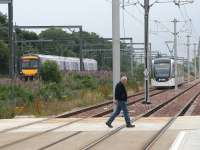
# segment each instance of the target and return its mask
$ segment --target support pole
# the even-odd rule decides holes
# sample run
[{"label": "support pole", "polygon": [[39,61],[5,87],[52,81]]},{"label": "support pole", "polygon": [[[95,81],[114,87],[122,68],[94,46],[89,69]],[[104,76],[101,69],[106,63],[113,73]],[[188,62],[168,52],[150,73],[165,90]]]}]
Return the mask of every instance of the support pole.
[{"label": "support pole", "polygon": [[188,35],[187,38],[187,63],[188,61],[187,66],[187,79],[188,81],[186,82],[190,82],[190,37],[192,37]]},{"label": "support pole", "polygon": [[8,2],[8,10],[9,26],[9,47],[10,51],[9,66],[9,74],[10,78],[12,78],[13,80],[14,76],[14,45],[13,41],[14,43],[13,39],[14,41],[13,34],[13,2],[12,0],[9,4]]},{"label": "support pole", "polygon": [[113,46],[112,44],[113,48],[113,53],[112,51],[113,55],[113,100],[115,97],[115,88],[116,84],[120,81],[120,0],[112,0],[112,30]]},{"label": "support pole", "polygon": [[199,37],[198,50],[198,69],[199,67],[198,72],[199,74],[198,75],[200,80],[200,39]]},{"label": "support pole", "polygon": [[84,71],[84,67],[83,58],[83,41],[82,37],[83,39],[82,34],[82,27],[79,28],[80,36],[80,71]]},{"label": "support pole", "polygon": [[131,75],[133,76],[134,75],[133,70],[133,62],[134,64],[133,57],[133,40],[131,40],[131,45],[130,49],[131,53],[130,55],[131,59]]},{"label": "support pole", "polygon": [[194,71],[195,81],[197,78],[197,70],[196,72],[197,66],[197,61],[196,52],[196,48],[197,44],[196,43],[192,44],[194,45]]},{"label": "support pole", "polygon": [[175,90],[179,89],[178,88],[177,77],[178,74],[177,69],[177,22],[178,22],[176,18],[175,18],[173,22],[174,24],[174,57],[175,71]]},{"label": "support pole", "polygon": [[144,18],[145,22],[144,31],[144,36],[145,50],[144,55],[145,53],[144,60],[144,86],[145,98],[143,103],[146,104],[151,104],[149,96],[149,72],[148,61],[149,57],[148,59],[149,43],[149,8],[150,10],[149,0],[144,0],[144,5],[145,13]]}]

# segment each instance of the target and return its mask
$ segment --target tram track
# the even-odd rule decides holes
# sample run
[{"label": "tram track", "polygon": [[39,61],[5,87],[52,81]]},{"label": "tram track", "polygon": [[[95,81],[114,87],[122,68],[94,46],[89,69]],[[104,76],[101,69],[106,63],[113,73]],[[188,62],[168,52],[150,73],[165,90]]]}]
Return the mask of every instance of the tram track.
[{"label": "tram track", "polygon": [[195,101],[200,94],[200,91],[197,91],[194,95],[182,108],[182,109],[177,112],[179,113],[177,113],[172,117],[171,118],[164,126],[161,130],[160,130],[145,144],[143,149],[146,150],[150,150],[152,146],[153,147],[156,143],[157,142],[158,142],[160,138],[161,140],[161,138],[167,131],[177,119],[179,116],[183,116],[187,111],[190,107]]},{"label": "tram track", "polygon": [[[66,113],[65,113],[55,116],[45,119],[29,123],[14,127],[2,130],[1,132],[0,130],[0,134],[3,133],[18,129],[29,126],[40,123],[47,121],[48,121],[58,118],[62,118],[73,117],[75,115],[86,112],[87,111],[95,110],[96,109],[100,107],[103,107],[107,105],[112,105],[113,101],[112,100],[108,100],[108,101],[103,103],[91,106],[77,110]],[[144,94],[144,92],[138,92],[138,93],[128,96],[128,98],[130,98],[138,96]],[[151,89],[151,92],[155,91],[157,89]]]},{"label": "tram track", "polygon": [[[79,118],[73,121],[66,123],[64,123],[64,124],[47,130],[42,132],[31,135],[24,138],[19,139],[9,143],[0,146],[0,149],[4,149],[16,144],[20,143],[33,138],[49,133],[56,130],[67,126],[72,124],[83,120],[86,119],[90,118],[95,117],[95,115],[91,115],[83,118]],[[40,123],[54,119],[57,119],[55,118],[50,118],[52,119],[47,119],[35,122],[36,123],[32,123],[25,125],[21,125],[23,126],[16,127],[9,129],[7,129],[3,131],[0,132],[3,133],[19,129],[25,127],[36,124]],[[79,132],[76,132],[64,138],[65,140],[69,138],[79,134],[83,132],[81,131],[77,131]],[[140,98],[138,99],[133,102],[130,103],[136,103],[143,100],[145,98]],[[161,91],[160,91],[156,93],[154,93],[150,96],[153,96],[157,94],[160,94],[166,91],[163,91],[165,90]],[[138,94],[137,95],[138,97]]]},{"label": "tram track", "polygon": [[[126,127],[125,126],[124,124],[123,126],[121,126],[117,128],[116,129],[111,131],[112,132],[107,133],[103,136],[89,144],[82,148],[82,150],[92,149],[93,147],[94,146],[100,142],[101,142],[106,139],[113,135],[122,129]],[[48,148],[60,143],[67,140],[72,137],[77,135],[83,133],[83,131],[78,131],[74,133],[58,140],[50,144],[40,148],[39,150],[43,150],[48,149]],[[182,94],[186,92],[192,88],[200,83],[200,82],[197,83],[188,88],[182,92],[178,94],[173,98],[168,101],[170,102],[175,99]],[[147,113],[146,113],[144,114],[143,114],[137,117],[136,120],[138,120],[142,118],[142,117],[146,117],[151,115]],[[158,110],[162,108],[160,107],[159,106],[161,105],[158,105],[157,110],[158,108]],[[148,111],[153,113],[155,112],[153,111]]]},{"label": "tram track", "polygon": [[[75,123],[82,120],[96,116],[97,115],[93,115],[83,118],[78,119],[71,122],[66,123],[60,126],[58,126],[54,128],[47,130],[43,132],[34,134],[30,136],[17,140],[4,145],[0,146],[0,150],[1,149],[7,148],[14,145],[25,141],[45,134],[56,130],[67,126],[71,124]],[[84,131],[78,131],[76,132],[71,134],[65,137],[60,139],[60,140],[54,142],[39,149],[41,150],[46,149],[61,142],[66,140],[77,135],[82,133]],[[125,127],[125,125],[123,125],[112,131],[113,132],[112,135],[119,131]],[[179,96],[182,93],[183,93],[190,89],[198,84],[200,84],[198,83],[200,82],[196,83],[185,90],[184,91],[178,94]],[[156,96],[155,95],[163,93],[165,91],[160,91],[160,92],[152,94],[152,96]],[[136,103],[140,101],[144,99],[145,98],[140,98],[140,100],[139,99],[134,102]],[[142,115],[135,119],[137,120],[142,117],[145,117],[144,113],[143,115]],[[134,104],[133,102],[130,103]],[[107,137],[110,137],[110,133],[109,136]],[[39,122],[38,120],[37,124]],[[105,138],[104,136],[103,140]],[[46,121],[48,120],[47,118]],[[13,129],[14,130],[17,128]]]},{"label": "tram track", "polygon": [[[163,107],[175,100],[176,100],[176,98],[185,93],[194,87],[200,84],[200,82],[199,82],[195,84],[186,89],[175,96],[167,101],[163,103],[158,105],[154,108],[145,113],[142,114],[137,117],[136,117],[135,121],[136,121],[142,118],[143,117],[148,117],[152,115],[154,113],[159,110]],[[126,127],[126,125],[123,125],[109,132],[97,139],[87,144],[80,149],[83,150],[89,150],[93,148],[98,144],[102,142],[112,136],[120,131]],[[133,120],[132,121],[133,123]]]}]

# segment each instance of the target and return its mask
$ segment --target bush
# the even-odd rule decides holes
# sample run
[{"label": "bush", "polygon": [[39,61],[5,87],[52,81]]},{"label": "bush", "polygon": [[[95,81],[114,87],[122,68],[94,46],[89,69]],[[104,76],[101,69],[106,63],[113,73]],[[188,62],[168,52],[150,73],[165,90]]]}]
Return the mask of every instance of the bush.
[{"label": "bush", "polygon": [[8,67],[9,69],[8,65],[9,55],[9,51],[7,46],[4,42],[0,41],[0,63],[1,61],[0,66],[0,74],[8,74]]},{"label": "bush", "polygon": [[15,116],[15,106],[30,106],[32,105],[34,100],[34,96],[32,92],[31,92],[27,89],[20,86],[14,86],[0,85],[0,118],[11,118]]},{"label": "bush", "polygon": [[141,64],[137,66],[136,69],[135,74],[134,72],[135,76],[134,74],[134,80],[137,81],[138,84],[142,85],[144,81],[144,65]]},{"label": "bush", "polygon": [[34,98],[33,94],[27,89],[24,88],[20,86],[7,86],[3,85],[3,87],[1,84],[0,89],[0,101],[5,101],[14,99],[12,98],[14,97],[16,101],[16,102],[21,101],[28,103],[29,103],[33,102]]},{"label": "bush", "polygon": [[112,92],[112,81],[111,80],[101,79],[98,84],[99,84],[99,88],[98,91],[102,94],[104,98],[108,98],[108,97]]},{"label": "bush", "polygon": [[57,83],[61,82],[62,79],[61,72],[59,69],[59,68],[56,62],[52,61],[45,61],[41,66],[40,74],[41,78],[44,82],[55,82]]},{"label": "bush", "polygon": [[67,87],[63,84],[62,83],[58,84],[54,83],[48,83],[50,84],[45,84],[40,88],[39,95],[41,99],[47,101],[51,101],[56,99],[57,100],[62,100],[66,98],[70,98],[72,95],[72,91]]},{"label": "bush", "polygon": [[69,85],[72,90],[88,89],[92,89],[92,90],[97,88],[98,82],[96,78],[96,77],[89,75],[72,74],[71,74],[68,74],[66,78],[66,83],[68,87]]}]

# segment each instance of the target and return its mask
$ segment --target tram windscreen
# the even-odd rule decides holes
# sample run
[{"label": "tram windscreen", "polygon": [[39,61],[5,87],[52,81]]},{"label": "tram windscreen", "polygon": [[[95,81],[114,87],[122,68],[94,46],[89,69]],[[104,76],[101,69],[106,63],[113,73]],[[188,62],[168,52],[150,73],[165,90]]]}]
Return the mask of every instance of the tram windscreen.
[{"label": "tram windscreen", "polygon": [[170,63],[156,63],[155,66],[155,77],[158,78],[169,78],[170,76]]},{"label": "tram windscreen", "polygon": [[38,68],[38,60],[33,60],[35,59],[31,60],[22,60],[22,69],[34,69]]}]

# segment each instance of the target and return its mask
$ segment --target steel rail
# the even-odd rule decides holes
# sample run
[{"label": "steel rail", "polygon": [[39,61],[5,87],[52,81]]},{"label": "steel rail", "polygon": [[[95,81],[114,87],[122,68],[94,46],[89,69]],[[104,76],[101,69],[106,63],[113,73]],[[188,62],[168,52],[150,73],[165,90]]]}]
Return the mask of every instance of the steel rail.
[{"label": "steel rail", "polygon": [[[91,148],[95,146],[97,144],[101,142],[107,138],[108,138],[116,133],[122,129],[126,127],[126,125],[123,125],[119,127],[106,134],[98,139],[92,142],[92,144],[85,145],[87,146],[82,149],[82,150],[86,150]],[[53,143],[50,144],[43,147],[38,150],[41,150],[48,149],[48,148],[53,146],[66,140],[72,137],[81,133],[83,133],[83,131],[79,131],[77,132],[72,134],[58,140]],[[176,99],[176,97],[177,97],[189,90],[195,86],[200,83],[200,82],[197,83],[191,86],[182,92],[178,94],[173,98],[171,99]],[[138,118],[137,116],[135,120],[139,120],[141,118],[147,115],[146,113],[141,115],[138,116]],[[152,112],[153,114],[153,111]]]},{"label": "steel rail", "polygon": [[[93,109],[95,109],[99,107],[105,106],[109,104],[112,104],[112,100],[109,100],[109,101],[99,104],[95,105],[80,109],[80,110],[73,111],[66,113],[58,115],[59,116],[52,117],[45,119],[37,121],[36,121],[29,123],[21,125],[14,127],[10,127],[12,128],[5,129],[1,131],[0,130],[0,134],[3,133],[18,129],[29,126],[39,123],[40,123],[54,119],[59,118],[63,118],[64,116],[64,118],[73,116],[74,115],[87,111],[89,111]],[[144,92],[139,92],[137,93],[132,95],[127,98],[131,98],[136,96],[144,94],[142,93]],[[150,90],[153,91],[155,91],[155,89]]]},{"label": "steel rail", "polygon": [[[147,112],[138,116],[139,117],[136,117],[135,121],[136,121],[142,118],[143,117],[147,117],[154,113],[155,112],[159,110],[163,107],[170,103],[171,102],[175,100],[177,100],[175,99],[188,91],[199,84],[200,84],[200,82],[198,82],[196,83],[183,91],[178,94],[172,98],[165,102],[161,104],[159,104],[155,107]],[[106,139],[117,133],[122,129],[126,127],[126,125],[121,125],[123,126],[120,126],[114,130],[111,130],[113,131],[107,133],[99,138],[86,145],[82,148],[80,149],[83,150],[87,150],[92,149],[92,148]],[[133,120],[130,121],[133,122]]]},{"label": "steel rail", "polygon": [[194,102],[200,94],[200,91],[199,91],[197,92],[196,92],[194,96],[187,102],[179,112],[166,123],[166,125],[153,136],[148,143],[146,143],[143,149],[145,150],[149,150],[164,134],[169,128],[177,119],[179,116],[183,116]]},{"label": "steel rail", "polygon": [[[71,122],[66,123],[62,125],[56,127],[42,132],[41,133],[37,133],[24,138],[22,138],[18,140],[14,141],[4,145],[0,146],[0,149],[6,148],[11,146],[25,141],[33,138],[36,137],[40,136],[53,131],[67,126],[80,121],[90,118],[94,117],[96,115],[90,115],[92,116],[83,117],[85,118],[80,118]],[[73,134],[66,137],[64,138],[67,139],[78,134],[82,133],[82,131],[77,131],[80,133],[73,133]],[[49,119],[45,119],[46,121]],[[157,93],[160,94],[160,93],[161,92]],[[36,122],[39,123],[39,121]],[[32,123],[31,125],[33,125]]]}]

